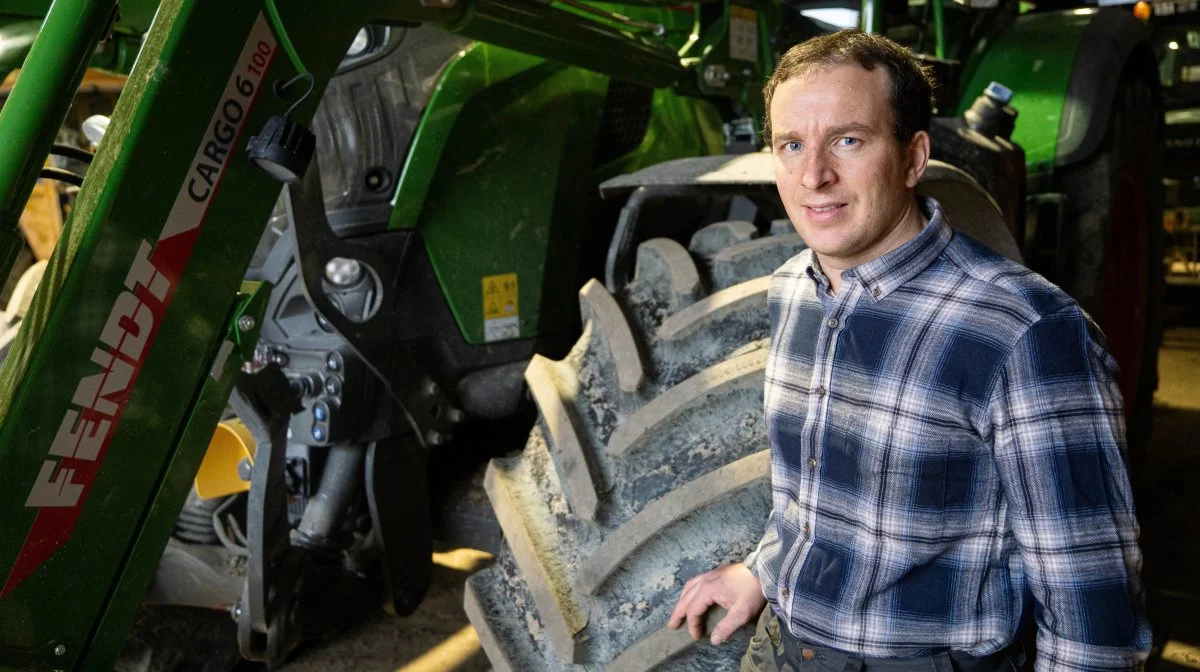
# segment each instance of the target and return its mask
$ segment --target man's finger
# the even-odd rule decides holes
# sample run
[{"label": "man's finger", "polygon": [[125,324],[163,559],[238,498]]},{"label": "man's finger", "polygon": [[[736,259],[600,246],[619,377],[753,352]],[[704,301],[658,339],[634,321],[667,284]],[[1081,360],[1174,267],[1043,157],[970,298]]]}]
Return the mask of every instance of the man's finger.
[{"label": "man's finger", "polygon": [[722,620],[714,626],[711,635],[711,643],[714,645],[719,645],[723,643],[739,628],[749,620],[740,609],[731,609]]},{"label": "man's finger", "polygon": [[695,577],[687,583],[686,583],[677,601],[677,603],[668,621],[668,627],[675,629],[681,626],[684,620],[688,606],[697,589],[697,579],[700,577]]},{"label": "man's finger", "polygon": [[713,603],[710,594],[702,592],[694,597],[690,602],[687,610],[687,619],[689,634],[696,640],[701,639],[704,635],[704,618],[709,608]]},{"label": "man's finger", "polygon": [[688,599],[685,599],[685,595],[681,595],[675,607],[668,620],[668,627],[672,629],[676,629],[681,626],[684,620],[688,603]]}]

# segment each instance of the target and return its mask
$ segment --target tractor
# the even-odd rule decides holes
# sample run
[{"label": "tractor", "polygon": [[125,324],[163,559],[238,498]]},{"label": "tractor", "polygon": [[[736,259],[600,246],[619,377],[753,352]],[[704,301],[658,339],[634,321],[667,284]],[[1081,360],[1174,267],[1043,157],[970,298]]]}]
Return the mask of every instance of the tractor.
[{"label": "tractor", "polygon": [[[953,226],[1060,283],[1102,324],[1121,365],[1134,464],[1145,442],[1159,335],[1162,111],[1155,57],[1144,24],[1125,10],[979,0],[964,4],[867,0],[860,6],[739,1],[614,4],[567,0],[274,0],[210,3],[181,0],[28,0],[0,9],[0,63],[21,69],[0,110],[0,268],[8,272],[26,244],[14,228],[39,176],[80,183],[71,213],[0,370],[0,511],[0,669],[108,669],[129,652],[131,625],[145,604],[229,615],[240,656],[276,666],[299,644],[322,636],[379,604],[399,615],[417,608],[428,584],[434,540],[494,550],[496,564],[468,579],[464,606],[494,667],[502,669],[735,669],[748,632],[717,648],[662,627],[682,583],[699,572],[744,557],[759,539],[769,506],[768,455],[761,414],[770,273],[805,246],[783,214],[762,140],[762,83],[790,45],[836,27],[837,15],[912,47],[938,76],[934,159],[919,190],[940,199]],[[129,75],[94,155],[54,144],[88,65]],[[168,643],[152,643],[138,655],[144,670],[198,665]],[[79,157],[78,171],[47,170],[49,154]],[[223,647],[218,627],[205,657]]]}]

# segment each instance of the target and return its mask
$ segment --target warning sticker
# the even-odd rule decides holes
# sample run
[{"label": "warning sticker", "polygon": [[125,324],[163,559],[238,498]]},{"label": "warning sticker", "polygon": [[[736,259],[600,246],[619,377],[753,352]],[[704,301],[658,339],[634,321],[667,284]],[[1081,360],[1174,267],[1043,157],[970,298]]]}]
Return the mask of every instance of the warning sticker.
[{"label": "warning sticker", "polygon": [[755,62],[758,37],[757,28],[757,12],[753,9],[731,4],[729,22],[730,58],[744,61]]},{"label": "warning sticker", "polygon": [[486,276],[482,280],[482,290],[485,336],[487,342],[518,338],[520,334],[518,297],[518,277],[516,273]]}]

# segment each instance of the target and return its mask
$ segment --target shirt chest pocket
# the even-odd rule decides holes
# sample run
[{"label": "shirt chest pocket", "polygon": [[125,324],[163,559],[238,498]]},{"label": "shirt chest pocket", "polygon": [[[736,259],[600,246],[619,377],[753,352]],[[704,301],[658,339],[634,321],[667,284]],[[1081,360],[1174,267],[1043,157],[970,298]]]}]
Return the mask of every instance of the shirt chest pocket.
[{"label": "shirt chest pocket", "polygon": [[874,445],[870,459],[871,479],[885,511],[884,520],[894,520],[903,532],[942,536],[958,536],[970,525],[972,514],[979,514],[982,491],[988,487],[988,480],[982,467],[986,465],[975,445],[937,436],[917,436],[887,445]]}]

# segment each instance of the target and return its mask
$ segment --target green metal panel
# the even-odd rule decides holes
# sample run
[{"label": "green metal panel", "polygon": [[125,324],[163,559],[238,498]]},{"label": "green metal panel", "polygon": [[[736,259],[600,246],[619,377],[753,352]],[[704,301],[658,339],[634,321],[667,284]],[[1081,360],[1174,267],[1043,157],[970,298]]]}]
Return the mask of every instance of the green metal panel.
[{"label": "green metal panel", "polygon": [[557,309],[543,315],[543,307],[563,305],[552,296],[575,279],[571,271],[567,278],[544,276],[549,260],[564,255],[574,258],[585,216],[582,206],[588,191],[604,177],[679,156],[718,153],[723,150],[723,131],[713,106],[659,89],[654,93],[652,122],[640,148],[593,173],[592,153],[609,78],[485,44],[474,44],[448,66],[425,111],[399,180],[390,227],[421,230],[436,275],[467,342],[485,343],[481,281],[486,276],[514,273],[518,275],[521,338],[545,334],[568,327],[571,313]]},{"label": "green metal panel", "polygon": [[[206,358],[206,365],[211,373],[205,377],[192,405],[192,412],[183,429],[177,451],[171,460],[152,506],[142,526],[95,634],[79,667],[85,670],[112,669],[142,602],[142,597],[149,589],[166,545],[192,486],[195,475],[213,437],[213,429],[220,419],[243,364],[252,360],[271,288],[268,283],[244,283],[226,324],[225,337]],[[255,326],[248,329],[239,326],[244,315],[253,319]]]},{"label": "green metal panel", "polygon": [[682,157],[718,154],[724,152],[724,132],[720,115],[710,103],[698,99],[681,96],[669,90],[659,89],[654,92],[652,103],[653,114],[645,137],[637,149],[598,168],[595,175],[597,183],[622,174],[633,172],[657,163]]},{"label": "green metal panel", "polygon": [[397,228],[414,228],[422,232],[439,282],[468,342],[484,343],[482,279],[486,276],[517,273],[521,336],[530,336],[550,329],[539,321],[544,289],[543,273],[553,228],[579,231],[585,215],[581,207],[590,179],[592,152],[608,79],[602,75],[542,60],[485,44],[475,44],[448,67],[417,131],[399,183],[392,225]]},{"label": "green metal panel", "polygon": [[956,114],[962,114],[991,81],[998,81],[1015,90],[1012,104],[1020,111],[1012,138],[1025,149],[1028,173],[1047,173],[1053,169],[1065,94],[1083,31],[1092,19],[1089,13],[1072,10],[1021,15],[998,36],[980,41],[967,61],[961,99]]}]

